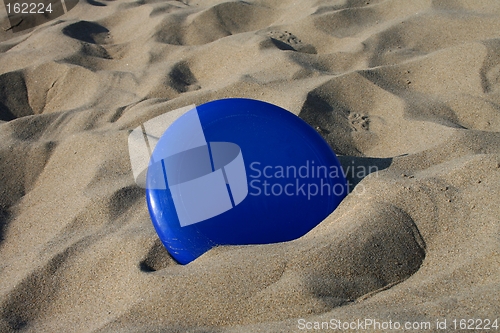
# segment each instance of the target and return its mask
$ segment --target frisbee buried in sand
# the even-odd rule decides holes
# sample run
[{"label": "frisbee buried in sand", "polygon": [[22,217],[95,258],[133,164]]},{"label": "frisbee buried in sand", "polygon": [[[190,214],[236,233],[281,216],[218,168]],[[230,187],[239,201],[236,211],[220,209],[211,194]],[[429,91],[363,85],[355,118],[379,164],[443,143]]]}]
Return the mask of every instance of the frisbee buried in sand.
[{"label": "frisbee buried in sand", "polygon": [[[333,211],[347,194],[347,183],[339,162],[330,147],[314,129],[298,117],[282,108],[265,102],[247,99],[222,99],[169,112],[144,124],[140,134],[149,139],[148,147],[152,152],[146,173],[134,173],[137,179],[144,177],[147,203],[153,224],[162,242],[174,259],[183,264],[189,263],[213,247],[223,245],[265,244],[292,240],[301,237],[317,225]],[[157,139],[150,132],[160,132],[167,128]]]}]

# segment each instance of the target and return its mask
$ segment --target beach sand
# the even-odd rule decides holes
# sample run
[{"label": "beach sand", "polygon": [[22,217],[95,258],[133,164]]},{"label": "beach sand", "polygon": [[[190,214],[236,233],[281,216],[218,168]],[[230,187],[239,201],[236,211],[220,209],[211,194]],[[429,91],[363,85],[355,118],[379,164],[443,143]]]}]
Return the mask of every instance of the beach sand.
[{"label": "beach sand", "polygon": [[[12,33],[4,8],[0,8],[0,280],[0,332],[284,332],[309,331],[305,325],[373,320],[383,323],[431,323],[428,332],[442,332],[435,322],[447,320],[447,331],[454,331],[453,319],[500,320],[500,1],[374,0],[275,0],[223,1],[87,0],[57,19],[27,31]],[[290,110],[316,128],[338,155],[345,169],[375,166],[380,170],[367,176],[346,172],[353,190],[330,216],[306,235],[294,241],[277,244],[214,248],[187,266],[178,265],[164,249],[151,224],[143,190],[134,183],[126,140],[133,127],[172,109],[227,97],[246,97],[266,101]],[[365,327],[365,331],[391,331],[382,327]]]}]

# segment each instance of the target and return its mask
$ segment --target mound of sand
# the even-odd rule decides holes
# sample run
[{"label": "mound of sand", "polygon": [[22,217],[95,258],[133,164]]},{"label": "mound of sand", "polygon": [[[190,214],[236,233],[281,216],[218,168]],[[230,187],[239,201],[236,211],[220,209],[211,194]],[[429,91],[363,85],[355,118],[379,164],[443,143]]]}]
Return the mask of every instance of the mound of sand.
[{"label": "mound of sand", "polygon": [[[300,332],[300,322],[354,321],[370,318],[383,322],[430,322],[436,332],[436,320],[466,319],[496,319],[500,313],[500,4],[496,1],[325,0],[171,1],[87,0],[58,19],[28,31],[12,33],[4,10],[0,10],[0,141],[0,332]],[[271,102],[292,111],[316,128],[338,154],[345,168],[376,166],[380,170],[365,177],[348,172],[352,192],[332,215],[301,239],[279,244],[215,248],[185,267],[173,261],[159,241],[149,219],[143,190],[134,183],[126,140],[131,129],[168,110],[225,97],[247,97]]]}]

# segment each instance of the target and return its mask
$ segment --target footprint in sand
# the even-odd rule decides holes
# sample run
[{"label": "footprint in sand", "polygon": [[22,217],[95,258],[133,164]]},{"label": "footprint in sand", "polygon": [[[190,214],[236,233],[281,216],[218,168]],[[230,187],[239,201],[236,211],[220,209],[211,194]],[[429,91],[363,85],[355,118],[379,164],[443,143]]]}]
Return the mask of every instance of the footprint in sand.
[{"label": "footprint in sand", "polygon": [[356,113],[353,113],[349,114],[349,121],[351,125],[352,130],[354,131],[363,130],[367,131],[369,130],[369,126],[370,120],[368,115],[364,115]]},{"label": "footprint in sand", "polygon": [[286,31],[271,31],[266,34],[277,47],[282,50],[290,50],[305,53],[316,54],[317,52],[314,46],[310,44],[306,44],[302,42],[299,38],[290,32]]}]

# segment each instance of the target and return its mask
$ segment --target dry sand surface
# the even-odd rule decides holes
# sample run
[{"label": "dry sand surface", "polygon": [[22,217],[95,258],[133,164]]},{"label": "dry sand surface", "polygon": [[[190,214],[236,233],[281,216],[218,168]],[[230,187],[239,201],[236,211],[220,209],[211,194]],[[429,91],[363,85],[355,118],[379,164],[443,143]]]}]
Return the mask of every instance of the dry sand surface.
[{"label": "dry sand surface", "polygon": [[[12,33],[4,9],[0,8],[0,289],[0,332],[300,332],[299,318],[308,322],[372,318],[382,322],[430,321],[434,332],[436,319],[448,319],[448,331],[454,318],[500,319],[500,2],[496,0],[296,0],[200,1],[116,0],[82,0],[73,10],[57,19],[28,31]],[[135,185],[128,156],[127,137],[131,130],[145,121],[174,108],[226,97],[247,97],[271,102],[294,112],[318,130],[331,145],[345,166],[378,166],[380,171],[364,178],[348,174],[356,188],[331,216],[302,238],[283,244],[215,248],[187,266],[176,265],[158,240],[147,211],[144,190]]]}]

